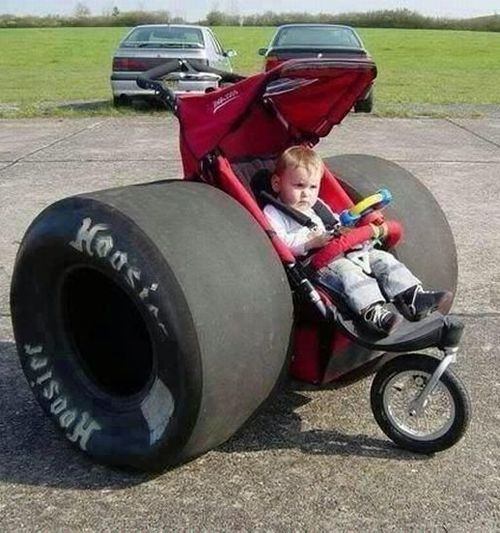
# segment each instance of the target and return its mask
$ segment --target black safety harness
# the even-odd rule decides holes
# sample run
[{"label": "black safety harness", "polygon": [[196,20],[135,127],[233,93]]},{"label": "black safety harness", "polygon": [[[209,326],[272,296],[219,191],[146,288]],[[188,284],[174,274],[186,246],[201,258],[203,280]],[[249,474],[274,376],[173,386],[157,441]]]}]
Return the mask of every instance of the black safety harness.
[{"label": "black safety harness", "polygon": [[[267,191],[261,191],[260,195],[265,202],[272,205],[301,225],[312,229],[316,229],[317,225],[312,219],[305,214],[285,204]],[[333,231],[339,226],[339,220],[332,211],[328,208],[326,204],[318,199],[312,207],[313,211],[323,223],[327,231]]]}]

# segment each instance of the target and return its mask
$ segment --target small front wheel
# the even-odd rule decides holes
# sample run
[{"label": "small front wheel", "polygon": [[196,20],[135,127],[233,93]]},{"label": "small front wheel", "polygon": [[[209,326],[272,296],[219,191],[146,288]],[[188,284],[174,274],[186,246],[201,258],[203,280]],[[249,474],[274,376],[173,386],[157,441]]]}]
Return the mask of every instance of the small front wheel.
[{"label": "small front wheel", "polygon": [[400,356],[383,365],[374,378],[371,389],[371,406],[375,419],[385,434],[401,447],[414,452],[428,454],[444,450],[454,445],[464,434],[470,421],[471,409],[469,396],[463,384],[448,367],[420,410],[415,408],[416,402],[440,361],[434,357],[418,354],[409,354]]}]

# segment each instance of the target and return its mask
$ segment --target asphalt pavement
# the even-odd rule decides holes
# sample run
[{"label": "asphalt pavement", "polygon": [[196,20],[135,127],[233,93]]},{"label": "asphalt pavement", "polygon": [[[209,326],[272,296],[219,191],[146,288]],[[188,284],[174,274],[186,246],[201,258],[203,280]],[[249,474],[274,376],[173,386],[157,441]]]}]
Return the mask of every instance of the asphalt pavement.
[{"label": "asphalt pavement", "polygon": [[371,415],[368,395],[370,379],[336,390],[304,390],[291,386],[228,442],[188,464],[153,477],[98,466],[70,447],[36,405],[18,364],[10,320],[9,287],[16,251],[27,226],[44,207],[65,196],[105,188],[181,176],[177,125],[173,117],[0,120],[0,530],[29,530],[201,530],[342,531],[365,530],[499,531],[500,525],[500,118],[498,113],[481,118],[430,118],[392,119],[350,115],[318,148],[322,156],[349,153],[373,154],[390,159],[412,172],[433,192],[447,216],[455,237],[459,258],[459,287],[453,310],[466,322],[466,333],[455,369],[468,387],[473,401],[473,419],[466,437],[452,449],[432,457],[420,456],[397,449],[380,431]]}]

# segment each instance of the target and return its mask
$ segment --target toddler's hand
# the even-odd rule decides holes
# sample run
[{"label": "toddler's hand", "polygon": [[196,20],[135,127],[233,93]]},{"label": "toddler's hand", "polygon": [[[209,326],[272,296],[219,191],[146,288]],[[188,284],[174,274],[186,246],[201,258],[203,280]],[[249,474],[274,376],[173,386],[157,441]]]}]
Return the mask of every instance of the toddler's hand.
[{"label": "toddler's hand", "polygon": [[368,223],[376,225],[382,225],[384,222],[384,216],[380,210],[376,210],[368,214],[363,217],[358,225],[362,225]]},{"label": "toddler's hand", "polygon": [[313,235],[309,241],[305,245],[306,251],[322,247],[329,243],[333,237],[333,235],[327,232],[320,233],[316,232],[313,232]]},{"label": "toddler's hand", "polygon": [[370,225],[373,231],[373,238],[383,240],[381,239],[385,239],[388,235],[389,231],[387,223],[383,222],[385,223],[383,223],[379,225],[375,225],[370,223]]},{"label": "toddler's hand", "polygon": [[384,222],[378,226],[381,229],[382,233],[380,236],[380,239],[386,239],[389,233],[389,229],[388,226],[386,222]]},{"label": "toddler's hand", "polygon": [[351,232],[353,228],[352,228],[345,226],[340,226],[338,229],[339,234],[342,235],[346,235]]}]

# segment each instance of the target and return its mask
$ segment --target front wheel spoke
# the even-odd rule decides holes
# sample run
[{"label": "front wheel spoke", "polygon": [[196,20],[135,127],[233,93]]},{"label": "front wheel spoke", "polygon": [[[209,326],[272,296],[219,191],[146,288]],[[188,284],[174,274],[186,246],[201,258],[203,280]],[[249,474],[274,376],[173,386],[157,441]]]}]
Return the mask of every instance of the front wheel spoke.
[{"label": "front wheel spoke", "polygon": [[384,402],[389,419],[402,432],[420,440],[427,440],[433,438],[438,438],[447,431],[454,417],[454,406],[448,389],[440,382],[426,400],[425,404],[420,414],[411,415],[412,405],[421,395],[431,375],[424,372],[417,374],[413,371],[407,371],[393,377],[393,382],[388,383],[384,395]]}]

